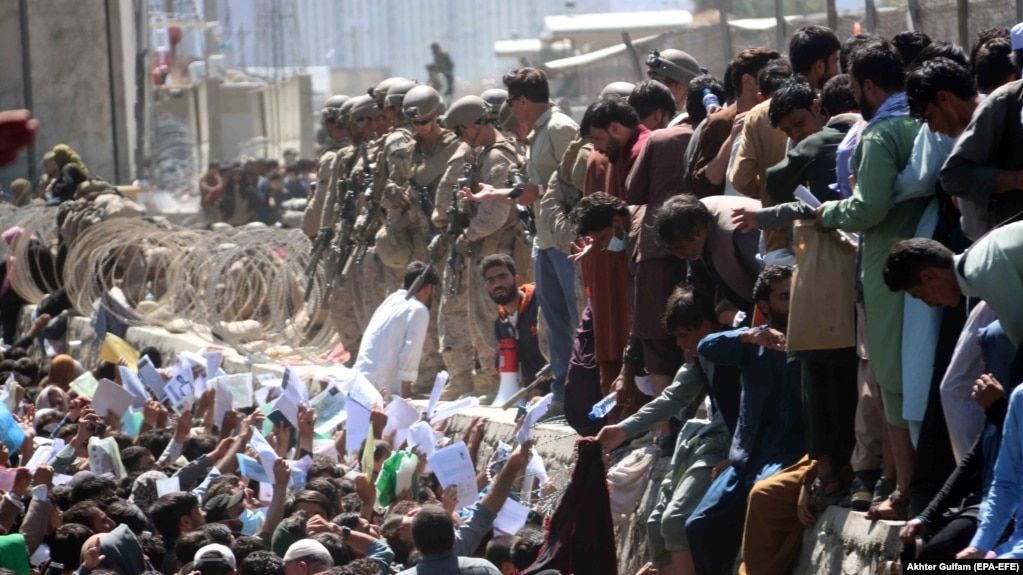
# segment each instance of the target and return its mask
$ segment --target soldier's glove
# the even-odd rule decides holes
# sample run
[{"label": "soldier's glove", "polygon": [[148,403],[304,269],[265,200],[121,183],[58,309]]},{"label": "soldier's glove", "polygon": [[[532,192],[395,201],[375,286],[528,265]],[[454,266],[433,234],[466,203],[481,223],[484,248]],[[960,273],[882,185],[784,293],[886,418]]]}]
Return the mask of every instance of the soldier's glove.
[{"label": "soldier's glove", "polygon": [[446,248],[443,235],[437,235],[432,239],[427,248],[430,259],[436,260],[444,255]]},{"label": "soldier's glove", "polygon": [[471,252],[471,243],[463,232],[457,239],[455,245],[455,251],[460,255],[464,257],[468,257]]}]

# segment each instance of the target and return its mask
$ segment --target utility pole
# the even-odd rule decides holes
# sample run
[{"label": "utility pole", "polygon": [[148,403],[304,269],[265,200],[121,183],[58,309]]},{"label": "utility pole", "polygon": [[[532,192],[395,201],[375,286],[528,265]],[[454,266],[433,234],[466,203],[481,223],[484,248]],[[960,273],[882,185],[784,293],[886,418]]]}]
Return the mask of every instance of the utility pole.
[{"label": "utility pole", "polygon": [[877,16],[876,7],[873,0],[865,0],[865,25],[866,29],[865,32],[875,32],[877,28]]},{"label": "utility pole", "polygon": [[958,30],[959,42],[961,46],[970,46],[969,41],[968,4],[968,0],[957,0],[957,10]]},{"label": "utility pole", "polygon": [[786,24],[784,16],[784,9],[782,0],[775,0],[774,3],[775,7],[776,29],[776,49],[783,52],[787,45],[787,39]]},{"label": "utility pole", "polygon": [[828,26],[831,30],[836,31],[837,29],[837,13],[836,4],[835,0],[826,0],[827,20]]},{"label": "utility pole", "polygon": [[[719,14],[719,22],[721,29],[722,48],[723,60],[726,66],[733,58],[732,42],[731,40],[729,18],[730,0],[722,0],[718,8]],[[722,73],[725,71],[723,67]]]}]

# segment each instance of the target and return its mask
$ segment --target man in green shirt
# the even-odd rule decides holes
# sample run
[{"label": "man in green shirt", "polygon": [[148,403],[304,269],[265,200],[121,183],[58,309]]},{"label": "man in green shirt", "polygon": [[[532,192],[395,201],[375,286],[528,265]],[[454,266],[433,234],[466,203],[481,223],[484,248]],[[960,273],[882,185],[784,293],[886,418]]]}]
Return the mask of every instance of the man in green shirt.
[{"label": "man in green shirt", "polygon": [[908,162],[920,124],[910,116],[904,91],[905,75],[899,54],[890,43],[881,41],[865,45],[853,53],[851,61],[852,88],[866,122],[853,158],[857,166],[858,181],[850,198],[823,204],[815,213],[818,227],[861,233],[861,277],[867,328],[867,339],[873,372],[880,388],[886,419],[886,430],[895,459],[896,489],[887,501],[871,508],[868,518],[904,519],[908,512],[909,494],[908,488],[915,464],[915,453],[907,423],[903,416],[902,349],[903,296],[887,289],[882,276],[885,258],[893,245],[899,241],[913,236],[929,198],[919,198],[896,202],[894,191],[897,176]]}]

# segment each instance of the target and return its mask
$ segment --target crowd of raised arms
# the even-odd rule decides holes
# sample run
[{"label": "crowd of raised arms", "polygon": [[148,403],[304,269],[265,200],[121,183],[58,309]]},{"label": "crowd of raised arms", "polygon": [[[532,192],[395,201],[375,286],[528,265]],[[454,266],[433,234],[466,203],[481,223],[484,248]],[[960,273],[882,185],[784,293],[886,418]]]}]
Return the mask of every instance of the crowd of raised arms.
[{"label": "crowd of raised arms", "polygon": [[[964,47],[917,32],[842,38],[820,25],[796,29],[784,54],[769,48],[745,48],[715,77],[692,55],[670,47],[649,53],[646,81],[608,83],[577,122],[556,106],[544,70],[521,67],[502,76],[503,87],[452,99],[452,59],[436,45],[430,85],[393,76],[357,96],[330,96],[321,111],[324,143],[315,163],[289,150],[281,161],[252,159],[226,168],[213,164],[199,180],[202,213],[211,227],[261,223],[300,228],[311,242],[308,271],[327,279],[303,295],[325,300],[318,321],[340,341],[331,366],[286,367],[283,375],[228,374],[217,346],[165,359],[155,347],[134,351],[117,324],[98,328],[104,351],[95,365],[67,343],[67,318],[76,312],[62,286],[68,246],[49,247],[17,226],[2,232],[10,256],[0,264],[3,353],[0,362],[0,573],[270,575],[429,573],[589,575],[617,572],[615,518],[646,525],[644,573],[723,575],[788,573],[805,536],[833,505],[872,520],[900,521],[903,559],[1023,558],[1023,347],[1023,29],[981,30],[976,45]],[[46,156],[47,173],[38,184],[18,179],[3,200],[16,205],[81,202],[92,179],[80,154],[62,144]],[[578,434],[571,477],[558,486],[547,474],[529,431],[538,422],[567,424]],[[481,404],[520,410],[516,439],[485,440],[493,424],[479,417],[457,435],[446,416]],[[33,136],[34,119],[6,112],[0,160]],[[33,309],[11,281],[16,267],[29,265],[39,286],[57,286]],[[660,457],[671,461],[667,474],[638,490]],[[652,513],[635,512],[645,489],[656,495]]]}]

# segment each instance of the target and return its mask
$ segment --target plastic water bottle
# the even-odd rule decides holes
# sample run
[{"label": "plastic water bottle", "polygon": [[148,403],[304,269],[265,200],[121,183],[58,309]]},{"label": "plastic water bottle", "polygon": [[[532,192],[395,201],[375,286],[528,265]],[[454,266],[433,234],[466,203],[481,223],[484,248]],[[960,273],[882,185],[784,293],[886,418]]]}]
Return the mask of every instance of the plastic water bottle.
[{"label": "plastic water bottle", "polygon": [[720,107],[720,102],[717,96],[712,92],[710,88],[703,88],[703,105],[708,112],[712,106]]},{"label": "plastic water bottle", "polygon": [[608,413],[616,407],[617,403],[617,392],[613,391],[599,402],[595,404],[589,414],[589,420],[595,420],[605,417]]}]

